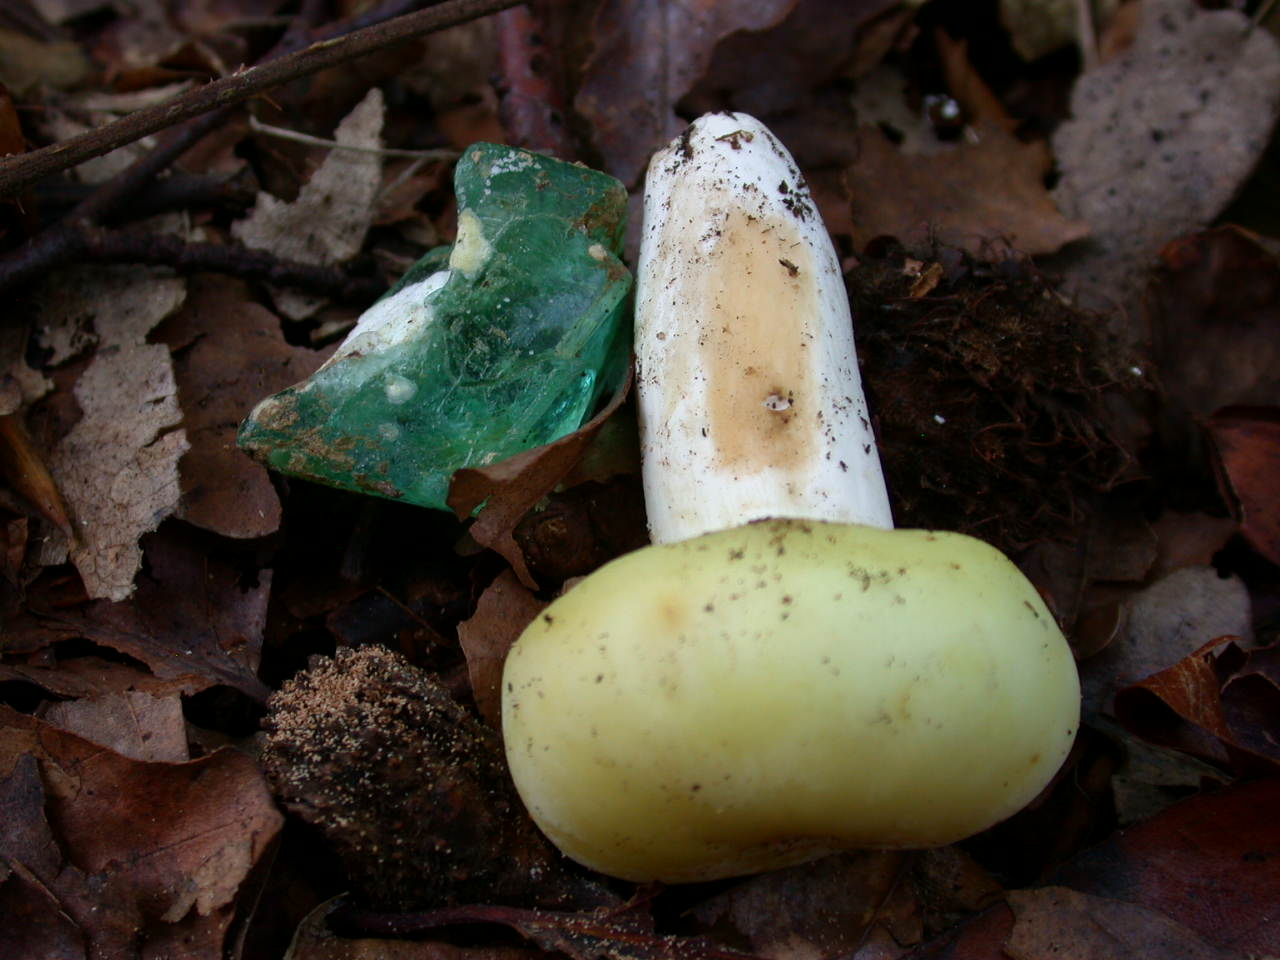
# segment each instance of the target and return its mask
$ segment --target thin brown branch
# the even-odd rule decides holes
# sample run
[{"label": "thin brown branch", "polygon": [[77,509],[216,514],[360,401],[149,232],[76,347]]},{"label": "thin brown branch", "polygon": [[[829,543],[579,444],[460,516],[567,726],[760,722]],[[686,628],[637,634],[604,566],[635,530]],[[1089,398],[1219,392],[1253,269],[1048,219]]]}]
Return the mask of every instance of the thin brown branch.
[{"label": "thin brown branch", "polygon": [[79,262],[110,263],[131,263],[170,267],[181,272],[212,272],[229,274],[248,280],[291,287],[354,305],[367,306],[386,290],[386,280],[379,276],[360,276],[335,268],[282,260],[264,251],[248,249],[238,244],[187,243],[176,235],[148,233],[136,230],[110,230],[81,222],[75,230],[49,232],[49,241],[24,248],[25,256],[7,261],[0,272],[0,288],[23,285],[53,268]]},{"label": "thin brown branch", "polygon": [[0,197],[13,195],[34,182],[199,115],[243,101],[270,88],[361,57],[391,45],[481,17],[516,5],[521,0],[449,0],[436,6],[348,34],[340,38],[316,43],[302,50],[209,83],[166,102],[134,112],[120,120],[80,136],[0,161]]},{"label": "thin brown branch", "polygon": [[181,272],[214,272],[230,274],[244,279],[291,287],[353,305],[368,306],[388,288],[385,278],[378,276],[358,276],[337,267],[315,265],[280,259],[264,251],[249,249],[238,244],[188,243],[174,234],[159,234],[88,227],[83,230],[84,244],[83,255],[96,263],[135,263],[171,267]]}]

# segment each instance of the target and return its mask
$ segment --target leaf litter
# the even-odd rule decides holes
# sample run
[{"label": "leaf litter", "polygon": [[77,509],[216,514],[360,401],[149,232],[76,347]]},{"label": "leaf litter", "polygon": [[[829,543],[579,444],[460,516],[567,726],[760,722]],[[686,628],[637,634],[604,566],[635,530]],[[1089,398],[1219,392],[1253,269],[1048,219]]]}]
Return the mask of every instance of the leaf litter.
[{"label": "leaf litter", "polygon": [[[190,201],[181,235],[329,265],[408,263],[455,228],[446,166],[419,168],[386,195],[381,143],[421,151],[461,147],[475,137],[558,140],[634,186],[650,153],[699,111],[737,107],[765,115],[804,167],[848,271],[864,367],[901,522],[970,530],[1003,546],[1027,569],[1073,637],[1090,697],[1086,728],[1060,777],[1027,811],[964,845],[923,853],[856,853],[708,888],[632,889],[544,857],[503,781],[497,734],[502,653],[544,602],[598,565],[645,542],[631,403],[624,395],[559,445],[455,477],[455,515],[424,516],[270,476],[233,448],[235,423],[260,396],[306,375],[348,319],[313,294],[208,274],[180,278],[153,268],[91,265],[58,275],[2,342],[4,412],[26,432],[0,431],[0,450],[53,478],[5,493],[0,690],[4,692],[0,913],[31,919],[0,927],[6,957],[82,956],[137,942],[146,956],[282,956],[347,957],[728,957],[1044,956],[1051,943],[1156,956],[1268,955],[1280,949],[1270,913],[1280,683],[1275,478],[1277,276],[1271,238],[1212,222],[1259,162],[1277,110],[1275,40],[1239,13],[1166,0],[1094,8],[1101,63],[1048,50],[1088,39],[1077,5],[789,1],[747,10],[729,4],[607,0],[502,31],[484,24],[282,88],[253,109],[274,124],[366,147],[322,150],[254,134],[241,116],[183,159],[174,179],[212,172],[244,178],[255,206],[223,194]],[[81,123],[251,57],[266,41],[272,2],[147,5],[135,20],[101,4],[93,17],[41,0],[47,21],[70,16],[83,47],[37,43],[23,76],[55,78],[96,56],[118,89],[67,92],[11,83],[6,150],[61,135],[53,120]],[[44,195],[4,213],[6,245],[66,204]],[[50,488],[65,498],[76,529],[72,566],[62,565]],[[559,105],[503,102],[536,74]],[[291,819],[282,835],[263,769]],[[278,740],[265,760],[255,739],[266,726]],[[958,121],[926,107],[953,100]]]}]

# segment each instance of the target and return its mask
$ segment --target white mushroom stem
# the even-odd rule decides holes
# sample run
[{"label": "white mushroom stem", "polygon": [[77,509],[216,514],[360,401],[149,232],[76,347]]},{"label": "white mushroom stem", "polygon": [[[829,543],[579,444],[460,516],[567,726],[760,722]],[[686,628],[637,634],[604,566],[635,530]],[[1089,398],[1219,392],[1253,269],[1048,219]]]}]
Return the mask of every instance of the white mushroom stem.
[{"label": "white mushroom stem", "polygon": [[645,225],[638,269],[635,343],[644,483],[651,535],[655,543],[671,542],[769,517],[793,517],[892,527],[892,517],[858,371],[848,299],[836,253],[803,179],[789,153],[760,121],[739,112],[704,115],[650,163],[645,196]]}]

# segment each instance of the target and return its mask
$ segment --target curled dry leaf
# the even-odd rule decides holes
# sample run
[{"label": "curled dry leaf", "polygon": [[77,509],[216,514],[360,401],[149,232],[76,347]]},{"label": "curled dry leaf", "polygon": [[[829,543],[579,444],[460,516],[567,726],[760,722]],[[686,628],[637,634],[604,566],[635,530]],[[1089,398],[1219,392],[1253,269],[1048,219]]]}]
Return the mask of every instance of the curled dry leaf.
[{"label": "curled dry leaf", "polygon": [[1215,638],[1230,635],[1244,638],[1252,646],[1251,601],[1244,583],[1236,577],[1222,578],[1213,567],[1185,567],[1154,583],[1128,601],[1123,623],[1110,644],[1100,653],[1080,664],[1085,717],[1109,711],[1115,692],[1174,665]]},{"label": "curled dry leaf", "polygon": [[1245,652],[1229,637],[1216,639],[1171,667],[1117,693],[1115,714],[1130,730],[1152,742],[1166,745],[1245,775],[1269,774],[1280,770],[1280,655],[1272,648]]},{"label": "curled dry leaf", "polygon": [[528,511],[554,488],[580,461],[593,440],[610,417],[618,410],[630,390],[632,375],[628,377],[608,403],[596,416],[577,430],[552,443],[529,450],[487,467],[460,469],[454,475],[447,500],[459,519],[469,517],[479,506],[484,505],[469,531],[476,542],[495,551],[508,561],[522,584],[536,591],[538,586],[513,535],[518,524]]},{"label": "curled dry leaf", "polygon": [[0,923],[0,945],[10,946],[21,937],[34,952],[5,952],[6,956],[180,956],[196,960],[218,960],[225,955],[238,911],[253,898],[252,877],[270,852],[283,822],[252,759],[228,749],[186,764],[146,763],[129,759],[35,719],[0,706],[0,834],[0,854],[11,868],[0,882],[0,913],[17,903],[41,900],[43,922],[20,932]]},{"label": "curled dry leaf", "polygon": [[482,718],[495,730],[501,729],[501,681],[503,664],[508,650],[525,628],[547,606],[519,582],[511,570],[504,570],[481,595],[472,618],[458,624],[458,640],[465,656],[473,696]]}]

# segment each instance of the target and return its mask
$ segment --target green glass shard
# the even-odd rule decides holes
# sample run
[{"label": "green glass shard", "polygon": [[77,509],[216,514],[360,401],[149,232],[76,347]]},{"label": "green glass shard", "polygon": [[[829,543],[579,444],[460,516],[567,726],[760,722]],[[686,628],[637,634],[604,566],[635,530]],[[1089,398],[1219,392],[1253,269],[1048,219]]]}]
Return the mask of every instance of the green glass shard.
[{"label": "green glass shard", "polygon": [[332,358],[308,380],[262,401],[241,426],[238,443],[275,470],[331,485],[444,510],[450,475],[460,467],[484,465],[563,436],[580,426],[603,392],[619,384],[629,359],[629,325],[622,321],[632,277],[620,260],[627,200],[624,186],[605,174],[515,148],[483,143],[467,148],[454,173],[460,223],[454,247],[430,251],[390,292],[366,312]]}]

